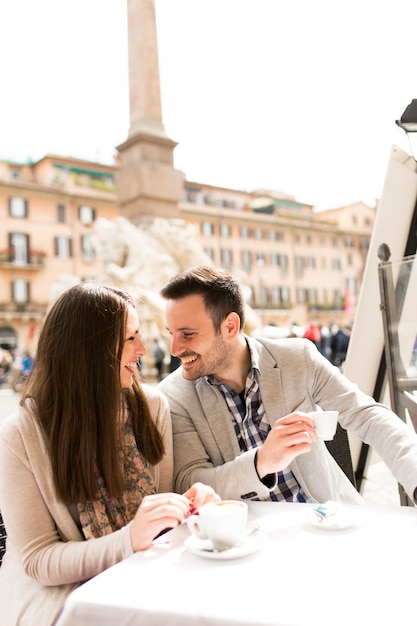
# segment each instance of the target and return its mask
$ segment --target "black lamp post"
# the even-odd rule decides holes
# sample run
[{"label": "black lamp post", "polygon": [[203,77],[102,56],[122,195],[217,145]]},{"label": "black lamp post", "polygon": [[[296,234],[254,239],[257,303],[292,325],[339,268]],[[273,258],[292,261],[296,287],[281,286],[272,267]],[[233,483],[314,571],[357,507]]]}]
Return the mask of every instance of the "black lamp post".
[{"label": "black lamp post", "polygon": [[413,146],[414,144],[415,147],[416,143],[413,138],[413,145],[410,138],[410,134],[417,133],[417,99],[413,99],[409,105],[407,106],[399,120],[396,120],[396,124],[403,129],[407,136],[408,141],[411,154],[415,161],[417,160],[414,154]]},{"label": "black lamp post", "polygon": [[407,106],[400,119],[396,120],[396,124],[404,130],[407,134],[410,133],[417,132],[417,99],[413,99],[409,105]]}]

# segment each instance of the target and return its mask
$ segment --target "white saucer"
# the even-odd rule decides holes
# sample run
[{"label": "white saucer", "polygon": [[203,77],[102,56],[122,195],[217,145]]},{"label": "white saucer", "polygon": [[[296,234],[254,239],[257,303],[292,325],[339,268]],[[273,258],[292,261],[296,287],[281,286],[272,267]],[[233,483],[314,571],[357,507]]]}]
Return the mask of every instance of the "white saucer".
[{"label": "white saucer", "polygon": [[192,535],[185,540],[184,545],[187,550],[195,555],[208,559],[223,560],[237,559],[251,554],[260,548],[264,540],[265,536],[262,530],[259,529],[246,538],[240,545],[223,551],[217,552],[211,551],[213,548],[210,540],[202,540]]},{"label": "white saucer", "polygon": [[342,531],[351,529],[357,526],[357,521],[356,516],[352,512],[345,509],[341,506],[332,504],[332,507],[329,514],[324,517],[322,517],[315,512],[315,510],[311,510],[306,517],[306,522],[315,528],[326,531]]}]

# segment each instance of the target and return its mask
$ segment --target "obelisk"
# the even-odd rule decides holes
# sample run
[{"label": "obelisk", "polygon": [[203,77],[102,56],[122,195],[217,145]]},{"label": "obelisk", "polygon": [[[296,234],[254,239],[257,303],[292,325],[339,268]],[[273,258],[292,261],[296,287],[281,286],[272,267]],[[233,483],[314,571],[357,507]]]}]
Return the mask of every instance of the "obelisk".
[{"label": "obelisk", "polygon": [[183,174],[173,167],[173,150],[177,144],[167,136],[163,125],[162,118],[156,20],[154,0],[127,0],[130,125],[127,140],[117,147],[119,155],[119,169],[117,175],[117,193],[122,215],[134,222],[155,217],[179,217],[178,204],[181,198],[183,186]]}]

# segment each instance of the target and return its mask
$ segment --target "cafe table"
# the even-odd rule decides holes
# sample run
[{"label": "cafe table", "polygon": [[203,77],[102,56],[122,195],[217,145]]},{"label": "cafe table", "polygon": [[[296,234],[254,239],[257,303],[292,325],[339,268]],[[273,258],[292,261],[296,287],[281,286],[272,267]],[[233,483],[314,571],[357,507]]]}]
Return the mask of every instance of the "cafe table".
[{"label": "cafe table", "polygon": [[417,625],[417,582],[413,567],[417,557],[417,513],[414,507],[395,507],[389,508],[365,506],[339,507],[334,517],[320,521],[314,510],[318,505],[264,502],[249,502],[248,530],[259,527],[234,554],[194,553],[196,539],[190,536],[186,523],[161,536],[149,550],[134,554],[80,586],[68,598],[57,626],[272,626],[376,626]]}]

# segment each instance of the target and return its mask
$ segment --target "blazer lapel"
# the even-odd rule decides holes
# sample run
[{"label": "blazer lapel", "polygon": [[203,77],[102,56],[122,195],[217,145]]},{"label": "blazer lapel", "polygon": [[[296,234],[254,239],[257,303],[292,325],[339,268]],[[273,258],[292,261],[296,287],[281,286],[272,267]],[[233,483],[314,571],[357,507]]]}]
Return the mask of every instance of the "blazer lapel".
[{"label": "blazer lapel", "polygon": [[283,398],[283,394],[281,374],[280,370],[275,359],[267,349],[261,344],[256,341],[255,345],[258,355],[260,372],[259,381],[261,396],[267,418],[271,426],[274,424],[277,419],[287,414]]},{"label": "blazer lapel", "polygon": [[[237,438],[235,433],[231,414],[228,408],[226,401],[217,387],[208,384],[204,381],[198,381],[196,385],[196,391],[201,405],[210,407],[210,420],[203,414],[206,421],[206,426],[211,432],[213,437],[222,453],[229,452],[232,448],[234,456],[240,454],[240,450]],[[229,455],[225,454],[225,458]]]}]

